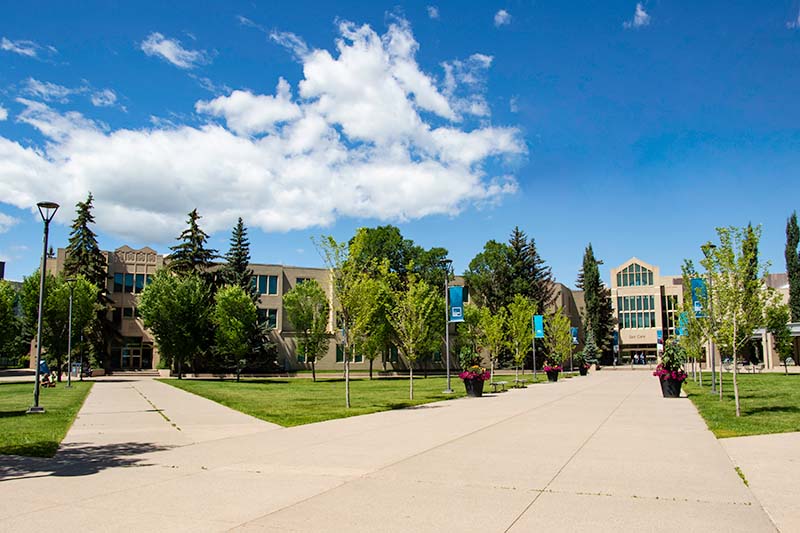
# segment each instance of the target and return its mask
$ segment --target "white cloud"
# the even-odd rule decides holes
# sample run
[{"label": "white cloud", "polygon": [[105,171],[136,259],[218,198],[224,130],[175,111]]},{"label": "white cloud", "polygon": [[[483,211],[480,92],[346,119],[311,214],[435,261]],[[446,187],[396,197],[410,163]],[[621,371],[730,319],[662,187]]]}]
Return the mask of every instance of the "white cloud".
[{"label": "white cloud", "polygon": [[291,51],[292,51],[298,61],[303,61],[304,59],[310,52],[308,47],[304,40],[295,34],[290,32],[282,32],[274,31],[269,34],[270,39]]},{"label": "white cloud", "polygon": [[632,28],[636,29],[644,27],[649,25],[651,17],[645,10],[642,3],[637,3],[635,9],[634,15],[632,20],[623,22],[623,27],[628,28]]},{"label": "white cloud", "polygon": [[438,7],[436,6],[429,5],[426,9],[427,9],[427,13],[430,19],[439,19],[440,15]]},{"label": "white cloud", "polygon": [[157,56],[182,69],[191,69],[197,66],[208,62],[208,56],[206,52],[201,50],[191,50],[184,48],[178,40],[167,38],[162,34],[157,32],[152,32],[140,45],[142,51],[149,56]]},{"label": "white cloud", "polygon": [[786,27],[789,29],[796,29],[800,28],[800,13],[799,11],[797,16],[794,20],[786,22]]},{"label": "white cloud", "polygon": [[[274,95],[238,89],[223,97],[194,103],[197,111],[208,115],[210,122],[201,126],[188,126],[184,117],[171,122],[156,121],[148,128],[111,130],[77,113],[60,113],[41,102],[17,99],[25,108],[18,119],[40,131],[47,139],[41,149],[0,137],[0,197],[5,202],[26,209],[45,196],[68,206],[82,199],[88,189],[94,193],[98,227],[120,237],[145,241],[170,242],[185,224],[185,213],[197,206],[207,232],[227,231],[241,215],[250,226],[272,232],[329,225],[340,217],[367,217],[385,221],[401,221],[436,214],[455,214],[470,205],[491,204],[516,191],[516,180],[500,171],[505,160],[525,155],[526,147],[517,128],[488,125],[468,126],[458,110],[464,90],[478,98],[491,57],[478,55],[451,65],[451,90],[421,70],[414,57],[419,46],[405,21],[399,20],[381,36],[369,27],[341,22],[335,52],[308,48],[302,60],[303,77],[294,96],[288,82],[279,78]],[[57,216],[68,223],[69,212]]]},{"label": "white cloud", "polygon": [[3,121],[7,119],[8,117],[8,112],[4,107],[0,106],[0,121]]},{"label": "white cloud", "polygon": [[494,23],[495,27],[498,27],[510,24],[512,19],[511,15],[507,10],[503,9],[497,11],[494,17]]},{"label": "white cloud", "polygon": [[117,101],[117,95],[113,90],[109,89],[105,89],[93,92],[91,96],[91,101],[94,106],[99,107],[107,107],[115,105]]},{"label": "white cloud", "polygon": [[4,233],[19,222],[19,219],[10,216],[0,212],[0,233]]},{"label": "white cloud", "polygon": [[40,81],[30,77],[21,91],[23,94],[49,102],[68,103],[70,95],[83,91],[83,89],[73,89],[53,83]]},{"label": "white cloud", "polygon": [[52,46],[42,46],[35,42],[30,40],[18,40],[14,41],[4,37],[0,41],[0,50],[6,51],[33,58],[39,57],[39,52],[45,52],[48,56],[57,53],[57,49]]},{"label": "white cloud", "polygon": [[518,96],[514,96],[510,98],[509,103],[509,108],[510,112],[515,113],[519,112],[519,100]]}]

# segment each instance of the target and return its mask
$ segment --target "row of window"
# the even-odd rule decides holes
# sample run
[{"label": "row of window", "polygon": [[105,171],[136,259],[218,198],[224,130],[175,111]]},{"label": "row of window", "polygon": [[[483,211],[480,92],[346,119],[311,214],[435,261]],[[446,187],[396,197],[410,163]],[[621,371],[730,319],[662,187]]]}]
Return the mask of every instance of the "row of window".
[{"label": "row of window", "polygon": [[150,284],[152,280],[152,275],[148,274],[118,273],[114,273],[113,293],[141,293],[144,289],[145,286]]},{"label": "row of window", "polygon": [[655,312],[625,312],[619,313],[619,325],[620,329],[625,329],[648,328],[656,327],[656,323]]},{"label": "row of window", "polygon": [[617,308],[618,312],[625,311],[646,311],[655,310],[654,299],[654,295],[641,295],[637,296],[627,296],[617,297]]},{"label": "row of window", "polygon": [[[251,277],[251,283],[258,293],[264,295],[278,295],[278,275],[255,275]],[[298,277],[296,280],[296,286],[313,278],[308,278]]]},{"label": "row of window", "polygon": [[636,263],[634,263],[617,273],[617,286],[645,286],[654,284],[653,272],[650,270]]}]

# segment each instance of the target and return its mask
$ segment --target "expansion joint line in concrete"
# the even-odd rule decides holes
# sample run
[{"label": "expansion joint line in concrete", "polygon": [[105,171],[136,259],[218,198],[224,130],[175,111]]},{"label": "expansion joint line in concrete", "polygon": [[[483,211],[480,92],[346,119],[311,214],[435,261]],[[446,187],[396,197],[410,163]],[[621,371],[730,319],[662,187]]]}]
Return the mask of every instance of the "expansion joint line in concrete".
[{"label": "expansion joint line in concrete", "polygon": [[256,520],[260,520],[266,517],[298,505],[338,489],[347,484],[365,478],[434,450],[444,447],[459,440],[495,427],[506,422],[525,415],[562,400],[584,392],[600,385],[602,383],[594,383],[581,389],[543,403],[497,421],[489,425],[482,427],[439,444],[394,462],[385,465],[377,469],[345,481],[335,486],[303,499],[273,510],[272,511],[240,525],[241,526]]},{"label": "expansion joint line in concrete", "polygon": [[146,401],[152,406],[154,411],[158,413],[168,423],[177,430],[181,432],[181,428],[176,424],[170,420],[170,418],[165,415],[162,409],[155,405],[147,396],[134,386],[132,386],[133,390],[134,390]]},{"label": "expansion joint line in concrete", "polygon": [[620,401],[598,425],[592,432],[578,447],[562,465],[558,470],[540,491],[539,490],[530,502],[509,525],[503,532],[508,533],[515,525],[535,503],[544,492],[548,490],[550,486],[566,467],[607,422],[641,385],[641,381]]}]

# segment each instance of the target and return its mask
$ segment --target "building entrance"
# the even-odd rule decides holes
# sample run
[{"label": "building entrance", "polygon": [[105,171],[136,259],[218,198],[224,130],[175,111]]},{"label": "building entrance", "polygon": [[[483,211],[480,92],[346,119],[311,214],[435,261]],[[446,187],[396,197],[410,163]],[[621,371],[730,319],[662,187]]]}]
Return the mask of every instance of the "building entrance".
[{"label": "building entrance", "polygon": [[128,338],[123,345],[112,346],[111,353],[112,369],[127,370],[153,369],[153,347],[152,343],[142,342],[141,338]]}]

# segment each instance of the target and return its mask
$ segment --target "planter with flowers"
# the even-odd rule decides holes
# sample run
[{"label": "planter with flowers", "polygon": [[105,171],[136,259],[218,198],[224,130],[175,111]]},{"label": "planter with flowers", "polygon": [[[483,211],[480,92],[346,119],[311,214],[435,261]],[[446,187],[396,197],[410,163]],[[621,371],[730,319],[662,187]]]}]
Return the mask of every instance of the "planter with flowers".
[{"label": "planter with flowers", "polygon": [[543,369],[547,375],[549,382],[557,382],[559,374],[562,370],[562,366],[557,363],[551,363],[550,361],[546,361]]},{"label": "planter with flowers", "polygon": [[687,378],[687,374],[684,369],[683,365],[686,359],[685,353],[683,347],[675,340],[668,342],[661,360],[653,374],[659,378],[663,397],[668,398],[676,398],[680,396],[682,384]]},{"label": "planter with flowers", "polygon": [[463,380],[468,397],[481,397],[483,393],[484,382],[490,379],[491,373],[485,368],[480,365],[481,357],[467,348],[463,348],[459,355],[462,371],[458,376]]}]

